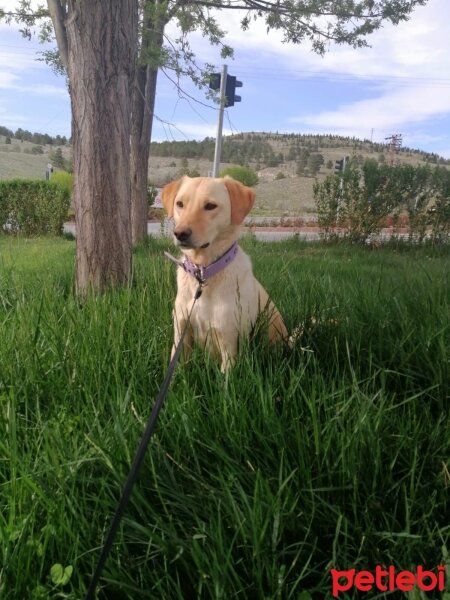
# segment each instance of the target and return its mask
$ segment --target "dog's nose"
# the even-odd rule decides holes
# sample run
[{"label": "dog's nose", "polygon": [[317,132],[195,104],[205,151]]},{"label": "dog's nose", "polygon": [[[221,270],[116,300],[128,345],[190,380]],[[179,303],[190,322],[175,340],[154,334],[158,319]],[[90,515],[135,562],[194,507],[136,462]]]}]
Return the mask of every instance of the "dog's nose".
[{"label": "dog's nose", "polygon": [[182,242],[186,242],[190,237],[192,233],[192,231],[189,227],[185,229],[181,229],[177,230],[177,229],[174,230],[174,234],[178,241]]}]

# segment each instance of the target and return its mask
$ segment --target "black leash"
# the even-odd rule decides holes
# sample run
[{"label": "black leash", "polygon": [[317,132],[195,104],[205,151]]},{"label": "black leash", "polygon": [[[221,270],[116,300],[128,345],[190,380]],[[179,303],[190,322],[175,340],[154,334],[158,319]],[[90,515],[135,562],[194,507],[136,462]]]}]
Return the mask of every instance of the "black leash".
[{"label": "black leash", "polygon": [[184,328],[177,346],[169,364],[166,375],[159,391],[128,475],[126,480],[122,494],[111,522],[110,528],[102,549],[96,568],[85,596],[85,600],[93,600],[96,589],[109,554],[113,545],[120,522],[124,514],[134,485],[144,458],[149,443],[154,431],[160,411],[163,405],[182,348],[182,344],[189,324],[191,315],[196,302],[200,297],[202,293],[203,282],[199,280],[199,285],[195,293],[193,302]]}]

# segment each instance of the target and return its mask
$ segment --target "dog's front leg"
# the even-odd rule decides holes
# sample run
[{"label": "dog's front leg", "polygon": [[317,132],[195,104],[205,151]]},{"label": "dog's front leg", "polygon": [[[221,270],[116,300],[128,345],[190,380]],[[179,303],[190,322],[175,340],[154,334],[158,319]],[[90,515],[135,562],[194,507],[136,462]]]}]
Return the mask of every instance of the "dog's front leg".
[{"label": "dog's front leg", "polygon": [[238,344],[237,343],[237,337],[225,336],[217,332],[217,338],[221,359],[221,372],[226,373],[233,367],[236,361]]}]

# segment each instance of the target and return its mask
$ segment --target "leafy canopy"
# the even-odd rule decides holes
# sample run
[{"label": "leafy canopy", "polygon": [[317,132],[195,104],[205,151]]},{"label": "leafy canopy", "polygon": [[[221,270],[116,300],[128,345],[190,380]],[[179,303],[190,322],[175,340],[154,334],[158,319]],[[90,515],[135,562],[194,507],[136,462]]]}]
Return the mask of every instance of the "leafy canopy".
[{"label": "leafy canopy", "polygon": [[[139,0],[141,19],[141,28],[143,32],[153,23],[174,21],[178,27],[179,35],[174,41],[166,36],[163,48],[148,49],[146,58],[151,63],[173,70],[177,75],[186,74],[200,84],[203,78],[188,40],[188,34],[199,30],[214,46],[220,46],[222,59],[231,56],[232,48],[223,42],[226,34],[218,22],[221,10],[239,11],[242,16],[240,23],[244,31],[249,30],[253,21],[264,20],[268,31],[277,29],[283,33],[283,42],[298,44],[309,41],[314,52],[324,54],[332,43],[361,47],[368,45],[366,38],[386,22],[396,25],[402,21],[406,21],[417,6],[425,5],[428,0],[224,0],[196,0],[188,2],[184,0],[169,0],[162,2]],[[42,42],[53,39],[53,30],[47,6],[43,4],[35,7],[30,0],[17,0],[14,11],[6,10],[0,6],[0,18],[10,22],[14,20],[22,25],[22,34],[30,38],[35,24],[40,23],[39,36]],[[61,69],[57,51],[47,51],[42,53],[45,60],[56,68]],[[74,4],[73,0],[51,0],[60,7],[64,16],[70,14]]]}]

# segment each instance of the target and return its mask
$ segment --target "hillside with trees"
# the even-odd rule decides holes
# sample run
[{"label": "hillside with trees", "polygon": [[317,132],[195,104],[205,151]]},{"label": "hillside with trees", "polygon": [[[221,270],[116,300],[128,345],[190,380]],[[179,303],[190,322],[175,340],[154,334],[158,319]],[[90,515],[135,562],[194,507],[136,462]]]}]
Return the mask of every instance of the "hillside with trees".
[{"label": "hillside with trees", "polygon": [[[379,164],[449,166],[450,161],[432,153],[406,147],[393,154],[388,145],[355,138],[328,135],[267,133],[263,132],[249,132],[225,137],[223,141],[221,169],[231,165],[245,165],[256,171],[258,175],[256,210],[263,214],[287,215],[314,212],[313,185],[316,180],[321,181],[334,172],[336,161],[349,156],[349,163],[360,166],[368,159],[374,160]],[[168,180],[176,178],[184,173],[192,176],[208,174],[212,167],[215,139],[206,137],[203,141],[179,141],[152,142],[150,152],[149,179],[157,186],[161,186]]]},{"label": "hillside with trees", "polygon": [[35,179],[44,178],[47,164],[51,163],[55,169],[72,172],[72,151],[69,140],[64,136],[51,136],[45,133],[32,132],[19,128],[15,132],[4,126],[0,126],[0,180],[16,178],[31,178]]},{"label": "hillside with trees", "polygon": [[[369,158],[380,164],[398,164],[411,165],[450,166],[450,161],[435,154],[402,146],[396,154],[391,154],[388,145],[355,138],[328,135],[267,133],[263,132],[249,132],[223,137],[221,169],[235,165],[246,165],[257,173],[258,179],[256,209],[260,214],[287,215],[314,212],[313,185],[316,180],[321,181],[334,172],[335,162],[347,155],[353,164],[361,165]],[[19,129],[15,132],[5,127],[0,127],[0,180],[16,177],[44,178],[47,163],[51,163],[55,170],[72,170],[72,152],[69,140],[63,136],[53,136]],[[208,175],[212,168],[215,140],[208,137],[203,140],[151,142],[148,178],[150,183],[159,187],[185,173],[191,176]]]},{"label": "hillside with trees", "polygon": [[[276,167],[293,161],[299,164],[299,169],[315,172],[317,162],[309,157],[324,156],[335,153],[330,151],[344,149],[354,155],[384,156],[380,161],[386,160],[389,153],[389,145],[355,138],[336,136],[332,135],[261,133],[250,132],[224,137],[222,152],[222,161],[242,165],[246,164],[253,166],[258,170],[269,167]],[[152,142],[150,148],[151,156],[180,158],[213,160],[215,138],[206,138],[202,141],[174,141]],[[440,157],[436,154],[402,146],[396,156],[396,160],[411,162],[422,162],[434,164],[450,164],[450,160]],[[319,160],[319,169],[324,161]]]}]

